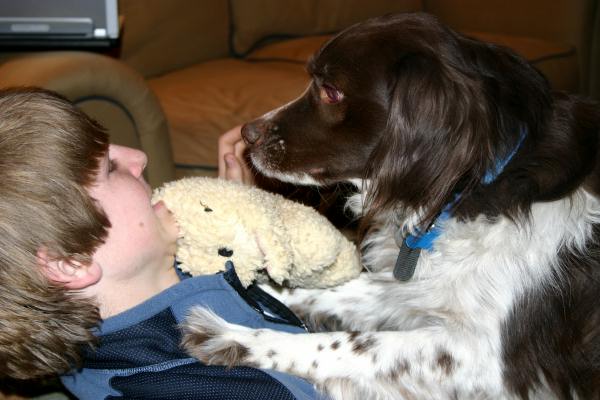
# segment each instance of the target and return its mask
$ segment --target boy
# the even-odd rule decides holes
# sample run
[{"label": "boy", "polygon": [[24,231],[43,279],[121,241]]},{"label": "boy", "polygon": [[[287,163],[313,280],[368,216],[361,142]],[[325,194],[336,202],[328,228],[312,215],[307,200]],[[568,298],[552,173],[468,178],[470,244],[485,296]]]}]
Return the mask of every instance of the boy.
[{"label": "boy", "polygon": [[[19,379],[64,372],[62,379],[66,387],[81,399],[121,398],[168,399],[307,399],[319,397],[310,384],[298,378],[270,371],[242,368],[207,367],[186,355],[179,347],[180,333],[177,327],[192,305],[203,304],[232,322],[253,327],[267,327],[294,332],[303,332],[293,315],[279,303],[256,287],[243,290],[231,266],[225,274],[192,278],[185,276],[173,266],[178,227],[169,210],[161,203],[151,206],[151,190],[142,177],[147,158],[141,151],[110,145],[102,128],[58,95],[39,89],[9,89],[0,91],[0,280],[2,287],[0,298],[0,360],[3,374]],[[94,332],[98,338],[94,347],[85,346],[92,340]]]}]

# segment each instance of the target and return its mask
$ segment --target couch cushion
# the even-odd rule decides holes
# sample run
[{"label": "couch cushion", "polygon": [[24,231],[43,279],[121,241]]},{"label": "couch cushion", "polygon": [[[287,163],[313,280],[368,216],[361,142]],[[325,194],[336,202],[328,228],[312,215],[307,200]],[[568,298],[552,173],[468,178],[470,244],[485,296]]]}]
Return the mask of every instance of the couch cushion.
[{"label": "couch cushion", "polygon": [[[462,32],[468,36],[484,41],[508,47],[527,59],[537,68],[545,74],[550,81],[554,89],[558,90],[577,91],[578,85],[578,63],[575,47],[568,45],[534,38],[495,34],[483,32],[472,32]],[[292,62],[305,63],[308,59],[332,35],[321,35],[276,42],[259,48],[249,53],[246,59],[255,60],[286,60]]]},{"label": "couch cushion", "polygon": [[596,0],[530,0],[517,2],[502,0],[485,0],[485,7],[480,0],[427,0],[426,11],[438,16],[442,21],[455,29],[484,32],[501,32],[516,36],[529,36],[552,41],[562,40],[574,45],[581,43],[583,31],[582,24],[588,24],[592,16]]},{"label": "couch cushion", "polygon": [[169,125],[173,151],[176,164],[181,168],[190,167],[212,169],[217,167],[217,142],[219,135],[234,126],[250,120],[299,96],[304,90],[309,80],[303,65],[295,63],[279,62],[251,62],[240,60],[224,59],[207,62],[153,79],[149,80],[149,84],[159,99],[166,114]]},{"label": "couch cushion", "polygon": [[271,44],[260,47],[250,52],[245,58],[248,60],[261,60],[265,61],[269,60],[273,61],[277,60],[300,63],[304,64],[332,35],[319,35],[317,36],[311,36],[288,40],[275,42]]},{"label": "couch cushion", "polygon": [[147,77],[157,75],[202,61],[224,57],[229,54],[229,9],[226,1],[202,0],[141,0],[119,0],[119,12],[124,18],[121,48],[121,59]]},{"label": "couch cushion", "polygon": [[[533,37],[553,42],[558,41],[566,43],[576,48],[577,65],[579,69],[578,73],[582,84],[576,90],[584,89],[589,71],[590,50],[596,51],[591,42],[591,34],[596,20],[596,25],[600,14],[597,0],[529,0],[525,1],[487,0],[483,3],[479,0],[427,0],[426,10],[436,15],[444,22],[456,29],[463,30],[486,32],[501,32],[508,35]],[[539,65],[543,71],[554,76],[558,79],[560,71],[567,66],[564,60],[549,63],[544,62]],[[560,86],[571,84],[566,81]]]},{"label": "couch cushion", "polygon": [[418,11],[423,8],[422,0],[291,0],[287,1],[277,0],[231,0],[233,29],[232,46],[234,52],[241,55],[245,54],[262,39],[274,36],[285,36],[289,37],[321,34],[338,31],[357,22],[372,17],[389,13],[399,12]]},{"label": "couch cushion", "polygon": [[508,47],[529,61],[546,76],[555,90],[564,90],[572,92],[577,92],[579,85],[579,74],[577,54],[574,46],[534,38],[494,34],[483,32],[464,32],[465,35],[484,41]]}]

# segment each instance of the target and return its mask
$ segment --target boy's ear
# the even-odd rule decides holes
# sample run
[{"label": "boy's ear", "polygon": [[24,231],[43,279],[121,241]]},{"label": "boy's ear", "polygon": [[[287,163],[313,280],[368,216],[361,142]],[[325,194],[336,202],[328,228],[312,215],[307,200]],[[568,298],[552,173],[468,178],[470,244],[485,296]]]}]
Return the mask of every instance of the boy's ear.
[{"label": "boy's ear", "polygon": [[50,281],[61,284],[68,289],[82,289],[92,285],[98,282],[102,275],[102,271],[99,265],[93,261],[86,263],[70,259],[55,259],[48,257],[48,252],[44,249],[40,249],[37,254],[38,262],[41,268],[42,272]]}]

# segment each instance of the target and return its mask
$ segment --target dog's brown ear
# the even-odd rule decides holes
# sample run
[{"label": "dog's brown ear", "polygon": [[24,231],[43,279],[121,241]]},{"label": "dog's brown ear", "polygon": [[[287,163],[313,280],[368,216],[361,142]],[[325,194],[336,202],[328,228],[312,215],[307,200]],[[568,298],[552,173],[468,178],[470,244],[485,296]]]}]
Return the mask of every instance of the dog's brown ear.
[{"label": "dog's brown ear", "polygon": [[372,185],[369,209],[384,209],[400,202],[413,210],[420,210],[424,213],[422,223],[428,224],[448,201],[459,184],[465,185],[483,175],[491,157],[486,136],[481,133],[489,130],[489,119],[485,117],[488,105],[481,100],[478,83],[449,66],[440,58],[416,54],[403,57],[397,69],[394,84],[391,93],[387,131],[373,153],[367,176]]},{"label": "dog's brown ear", "polygon": [[367,176],[373,184],[370,208],[388,208],[398,202],[423,213],[422,223],[428,223],[453,196],[458,191],[465,193],[480,185],[483,176],[518,145],[523,129],[527,135],[525,141],[528,146],[543,134],[546,129],[552,108],[552,98],[549,85],[543,75],[510,49],[474,40],[460,35],[429,19],[418,29],[408,29],[393,37],[398,41],[391,46],[393,58],[389,81],[394,83],[390,91],[389,109],[386,136],[373,153]]}]

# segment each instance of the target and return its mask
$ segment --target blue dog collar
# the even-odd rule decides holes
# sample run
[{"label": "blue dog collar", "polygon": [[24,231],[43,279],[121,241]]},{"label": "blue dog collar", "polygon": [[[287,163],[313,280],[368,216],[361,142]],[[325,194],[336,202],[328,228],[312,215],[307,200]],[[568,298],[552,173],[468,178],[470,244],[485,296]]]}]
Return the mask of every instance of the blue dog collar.
[{"label": "blue dog collar", "polygon": [[[401,281],[408,281],[414,274],[419,255],[421,250],[432,250],[434,242],[442,234],[442,227],[447,220],[451,217],[451,210],[460,198],[460,194],[457,194],[453,200],[444,207],[433,223],[429,226],[425,232],[418,232],[416,235],[410,234],[405,237],[400,245],[400,249],[393,273],[395,278]],[[482,181],[484,185],[490,184],[498,177],[520,148],[526,136],[526,129],[522,128],[520,131],[519,141],[513,150],[504,158],[498,161],[494,167],[486,173]]]}]

